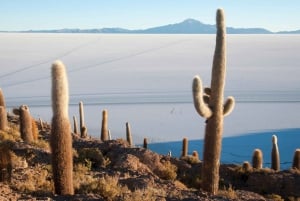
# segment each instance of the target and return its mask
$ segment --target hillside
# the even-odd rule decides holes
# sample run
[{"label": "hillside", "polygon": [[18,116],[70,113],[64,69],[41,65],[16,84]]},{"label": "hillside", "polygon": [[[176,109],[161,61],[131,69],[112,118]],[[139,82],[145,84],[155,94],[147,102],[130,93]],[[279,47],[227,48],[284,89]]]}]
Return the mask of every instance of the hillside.
[{"label": "hillside", "polygon": [[[102,142],[97,139],[81,138],[73,132],[74,174],[74,179],[75,196],[60,196],[53,194],[53,183],[51,165],[51,152],[48,144],[51,128],[49,124],[37,122],[38,130],[38,140],[30,144],[25,143],[21,140],[19,130],[19,116],[8,115],[9,127],[6,132],[0,132],[1,145],[0,159],[2,170],[0,188],[0,200],[125,200],[190,200],[271,200],[280,198],[279,194],[283,197],[300,197],[300,171],[292,170],[277,172],[268,169],[256,170],[244,169],[240,166],[234,165],[222,165],[220,170],[221,176],[220,191],[218,195],[213,196],[198,190],[201,179],[199,175],[201,168],[201,163],[197,158],[189,157],[181,159],[155,153],[147,149],[136,147],[130,147],[125,140],[119,139]],[[10,166],[5,166],[4,159],[10,155]],[[256,193],[263,193],[264,197]]]}]

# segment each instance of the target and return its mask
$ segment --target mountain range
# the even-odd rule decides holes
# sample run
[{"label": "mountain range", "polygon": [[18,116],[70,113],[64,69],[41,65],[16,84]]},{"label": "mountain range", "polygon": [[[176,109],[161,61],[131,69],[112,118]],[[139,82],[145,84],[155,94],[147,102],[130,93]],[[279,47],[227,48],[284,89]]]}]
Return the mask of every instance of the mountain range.
[{"label": "mountain range", "polygon": [[[172,24],[144,29],[132,30],[121,28],[111,28],[89,29],[66,29],[44,30],[38,30],[18,31],[24,33],[103,33],[126,34],[214,34],[216,31],[215,25],[205,24],[197,20],[193,19],[187,19],[179,23]],[[272,32],[266,29],[262,28],[241,28],[227,27],[227,33],[230,34],[300,34],[300,30],[290,31]]]}]

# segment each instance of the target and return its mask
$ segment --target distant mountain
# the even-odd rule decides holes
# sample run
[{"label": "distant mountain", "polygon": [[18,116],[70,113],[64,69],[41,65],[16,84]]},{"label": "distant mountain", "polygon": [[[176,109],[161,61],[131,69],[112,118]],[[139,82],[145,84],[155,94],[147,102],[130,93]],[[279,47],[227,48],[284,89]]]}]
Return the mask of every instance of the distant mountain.
[{"label": "distant mountain", "polygon": [[[70,29],[48,30],[38,30],[20,31],[23,33],[107,33],[120,34],[124,33],[147,34],[214,34],[216,31],[215,25],[205,24],[197,20],[193,19],[187,19],[179,23],[172,24],[161,26],[140,30],[132,30],[120,28],[111,28],[89,29]],[[227,27],[227,33],[230,34],[272,34],[276,33],[263,28],[241,28]],[[275,32],[281,34],[300,34],[300,30],[295,31],[289,31]]]},{"label": "distant mountain", "polygon": [[300,34],[300,30],[297,30],[293,31],[282,31],[276,33],[280,34]]}]

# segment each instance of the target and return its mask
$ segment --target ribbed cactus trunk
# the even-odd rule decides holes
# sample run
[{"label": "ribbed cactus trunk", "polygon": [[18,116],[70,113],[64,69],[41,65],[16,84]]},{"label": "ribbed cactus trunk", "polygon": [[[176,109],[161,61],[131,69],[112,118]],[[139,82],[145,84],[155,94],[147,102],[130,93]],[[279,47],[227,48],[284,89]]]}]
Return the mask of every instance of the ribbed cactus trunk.
[{"label": "ribbed cactus trunk", "polygon": [[101,139],[102,141],[106,141],[109,140],[108,124],[108,112],[107,110],[103,110],[102,113],[102,120],[101,135]]},{"label": "ribbed cactus trunk", "polygon": [[33,129],[32,118],[30,114],[29,107],[25,105],[21,105],[19,109],[20,121],[20,128],[21,138],[22,138],[24,142],[28,143],[32,142],[34,138],[33,137]]},{"label": "ribbed cactus trunk", "polygon": [[202,168],[202,189],[213,194],[218,193],[219,183],[219,172],[221,148],[222,144],[223,122],[223,118],[233,110],[235,101],[233,97],[229,97],[225,103],[223,99],[224,93],[226,69],[226,29],[224,17],[224,13],[222,9],[218,9],[216,19],[217,32],[216,41],[212,70],[211,87],[203,91],[201,80],[199,76],[195,76],[193,83],[193,95],[195,108],[199,115],[207,119],[206,123],[204,145],[203,161]]},{"label": "ribbed cactus trunk", "polygon": [[4,95],[2,91],[2,89],[0,89],[0,130],[4,130],[2,131],[6,130],[8,122],[7,119],[7,115],[5,101]]},{"label": "ribbed cactus trunk", "polygon": [[271,162],[271,169],[276,170],[274,171],[279,171],[280,169],[280,158],[278,146],[277,141],[277,137],[278,136],[274,135],[272,137],[272,145]]},{"label": "ribbed cactus trunk", "polygon": [[182,152],[181,157],[184,157],[188,156],[188,139],[187,138],[183,138],[182,145]]},{"label": "ribbed cactus trunk", "polygon": [[71,128],[68,115],[69,94],[68,87],[68,82],[65,67],[61,61],[56,61],[52,66],[52,107],[53,113],[52,122],[51,139],[50,139],[52,154],[52,165],[54,181],[55,193],[61,195],[70,195],[74,194],[73,183],[73,166],[72,143]]}]

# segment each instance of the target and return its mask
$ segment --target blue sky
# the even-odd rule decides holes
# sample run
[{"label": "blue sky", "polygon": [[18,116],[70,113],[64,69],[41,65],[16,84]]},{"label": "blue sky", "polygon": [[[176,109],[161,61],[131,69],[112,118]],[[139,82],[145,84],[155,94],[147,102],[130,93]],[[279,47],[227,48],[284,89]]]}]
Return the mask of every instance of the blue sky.
[{"label": "blue sky", "polygon": [[215,12],[217,8],[224,8],[227,20],[227,26],[238,27],[261,27],[266,28],[272,31],[289,30],[295,30],[300,29],[300,0],[196,0],[0,0],[0,30],[15,31],[26,30],[30,30],[72,28],[82,28],[80,29],[111,27],[119,27],[131,29],[143,29],[156,26],[180,22],[188,18],[193,18],[199,20],[204,23],[215,24]]}]

